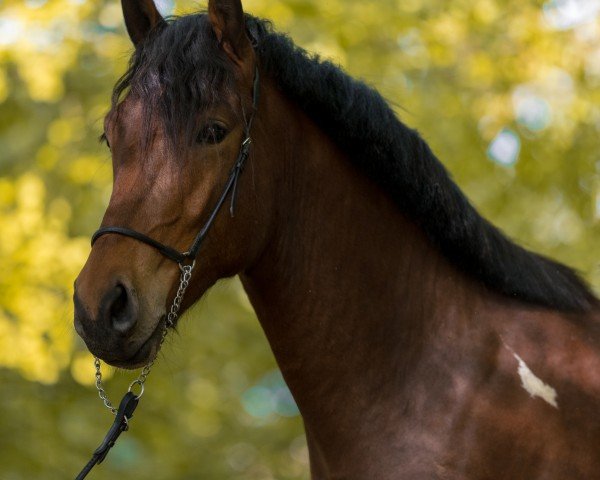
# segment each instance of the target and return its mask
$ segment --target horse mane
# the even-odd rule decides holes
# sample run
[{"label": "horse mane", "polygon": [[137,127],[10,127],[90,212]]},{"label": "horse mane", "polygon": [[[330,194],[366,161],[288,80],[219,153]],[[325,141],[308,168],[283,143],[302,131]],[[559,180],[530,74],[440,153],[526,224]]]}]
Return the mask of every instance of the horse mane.
[{"label": "horse mane", "polygon": [[[270,22],[246,14],[247,29],[255,42],[261,70],[272,78],[284,94],[296,103],[347,155],[350,161],[388,193],[402,211],[420,226],[445,257],[461,270],[477,279],[490,289],[523,302],[568,312],[587,311],[598,304],[598,300],[580,277],[569,267],[518,246],[478,213],[418,133],[401,122],[384,98],[373,88],[351,77],[331,62],[325,61],[295,45],[288,36],[274,31]],[[113,109],[127,88],[142,94],[146,93],[140,86],[152,71],[157,71],[166,96],[161,111],[172,118],[188,119],[185,131],[190,131],[190,119],[194,119],[193,110],[214,97],[215,87],[231,86],[232,73],[224,56],[220,53],[205,14],[200,13],[173,20],[156,32],[136,50],[128,71],[114,89]]]}]

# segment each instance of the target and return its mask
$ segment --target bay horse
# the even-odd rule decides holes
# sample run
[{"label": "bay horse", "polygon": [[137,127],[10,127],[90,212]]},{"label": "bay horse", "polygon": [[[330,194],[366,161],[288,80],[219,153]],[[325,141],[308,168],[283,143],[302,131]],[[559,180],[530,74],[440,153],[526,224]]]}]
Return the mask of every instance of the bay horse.
[{"label": "bay horse", "polygon": [[[116,85],[105,124],[105,138],[112,152],[114,179],[112,195],[89,257],[75,283],[75,326],[91,352],[117,367],[137,368],[155,357],[180,274],[176,262],[157,246],[168,246],[175,255],[193,242],[201,225],[212,224],[195,256],[197,264],[181,307],[186,310],[220,278],[239,275],[305,423],[312,479],[600,479],[600,301],[571,269],[516,245],[477,213],[420,136],[401,122],[378,93],[333,65],[303,51],[263,20],[244,14],[240,0],[210,0],[207,12],[164,20],[151,0],[122,0],[126,28],[136,48],[127,71]],[[252,142],[244,172],[231,173],[248,134]]]}]

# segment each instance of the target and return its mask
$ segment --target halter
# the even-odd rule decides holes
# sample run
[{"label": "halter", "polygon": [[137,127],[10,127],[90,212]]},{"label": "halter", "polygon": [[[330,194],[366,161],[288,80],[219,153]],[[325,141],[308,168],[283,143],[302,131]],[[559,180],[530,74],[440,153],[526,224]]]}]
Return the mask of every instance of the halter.
[{"label": "halter", "polygon": [[[254,74],[252,100],[252,112],[247,120],[244,114],[244,139],[241,144],[238,156],[230,172],[225,186],[208,219],[199,231],[189,249],[185,252],[181,252],[146,235],[129,228],[117,226],[102,227],[93,234],[91,242],[92,246],[102,236],[106,234],[117,234],[133,238],[154,248],[166,257],[177,263],[181,271],[178,289],[165,322],[158,348],[154,357],[145,365],[136,379],[131,383],[127,392],[122,399],[118,408],[113,407],[103,387],[100,359],[96,357],[94,363],[96,371],[96,387],[100,397],[106,407],[115,415],[115,419],[102,443],[94,452],[91,458],[75,479],[83,480],[94,466],[102,462],[122,432],[128,430],[130,420],[144,391],[144,384],[159,351],[165,339],[169,328],[174,326],[177,319],[182,300],[189,283],[199,250],[227,197],[231,193],[230,215],[233,216],[239,176],[249,155],[251,143],[250,131],[258,105],[259,95],[259,72],[257,67]],[[137,394],[133,392],[134,388],[140,390]]]},{"label": "halter", "polygon": [[199,231],[189,249],[185,252],[181,252],[133,229],[117,226],[102,227],[93,234],[91,242],[92,246],[102,236],[108,234],[117,234],[133,238],[154,248],[163,255],[181,266],[194,262],[202,244],[228,195],[232,191],[232,197],[230,207],[230,215],[233,216],[239,176],[249,155],[251,141],[250,132],[255,113],[257,109],[259,97],[259,73],[256,67],[253,84],[253,97],[252,112],[248,120],[245,119],[245,137],[241,144],[237,159],[231,170],[225,186],[207,221]]}]

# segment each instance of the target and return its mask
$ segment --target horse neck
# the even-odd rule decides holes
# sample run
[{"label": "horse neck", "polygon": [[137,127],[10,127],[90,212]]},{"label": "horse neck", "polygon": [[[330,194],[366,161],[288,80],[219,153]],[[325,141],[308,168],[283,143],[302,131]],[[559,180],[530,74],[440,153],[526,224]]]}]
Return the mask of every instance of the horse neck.
[{"label": "horse neck", "polygon": [[[470,318],[465,309],[473,309],[474,286],[445,261],[424,235],[375,184],[356,170],[342,152],[306,117],[275,91],[270,91],[268,111],[280,114],[261,128],[273,138],[283,139],[280,150],[273,152],[273,164],[264,169],[278,186],[272,233],[262,256],[240,276],[270,343],[283,374],[307,423],[324,411],[331,412],[332,425],[344,425],[341,415],[349,419],[385,397],[393,398],[402,387],[402,376],[417,362],[435,325],[457,318]],[[285,114],[285,122],[277,120]]]}]

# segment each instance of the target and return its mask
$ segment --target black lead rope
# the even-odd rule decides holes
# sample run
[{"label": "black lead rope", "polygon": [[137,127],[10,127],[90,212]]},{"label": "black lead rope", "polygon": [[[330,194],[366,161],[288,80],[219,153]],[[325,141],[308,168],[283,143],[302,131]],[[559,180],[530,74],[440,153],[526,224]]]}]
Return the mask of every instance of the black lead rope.
[{"label": "black lead rope", "polygon": [[[178,264],[182,272],[181,283],[169,315],[174,315],[175,318],[192,271],[200,247],[228,196],[231,192],[230,214],[233,216],[239,176],[243,170],[246,161],[249,155],[251,143],[250,131],[258,104],[259,96],[259,73],[256,67],[253,85],[253,109],[249,118],[245,119],[245,137],[241,144],[239,153],[235,163],[232,168],[224,188],[209,217],[198,233],[189,249],[185,252],[181,252],[146,235],[128,228],[116,226],[102,227],[93,234],[91,242],[92,246],[102,236],[106,234],[117,234],[130,237],[147,244]],[[128,391],[121,401],[114,421],[102,443],[94,452],[90,460],[79,474],[75,480],[82,480],[87,476],[94,466],[101,463],[115,443],[122,432],[128,430],[130,420],[141,396]],[[153,359],[143,370],[144,379],[154,361]],[[131,384],[130,389],[137,383],[143,387],[143,381],[138,379]],[[162,341],[170,324],[166,323]]]},{"label": "black lead rope", "polygon": [[81,480],[85,478],[95,465],[100,464],[105,458],[109,451],[114,445],[120,434],[128,429],[128,422],[132,417],[135,410],[138,404],[139,397],[131,392],[127,392],[121,401],[113,423],[100,446],[94,452],[90,460],[78,475],[75,480]]}]

